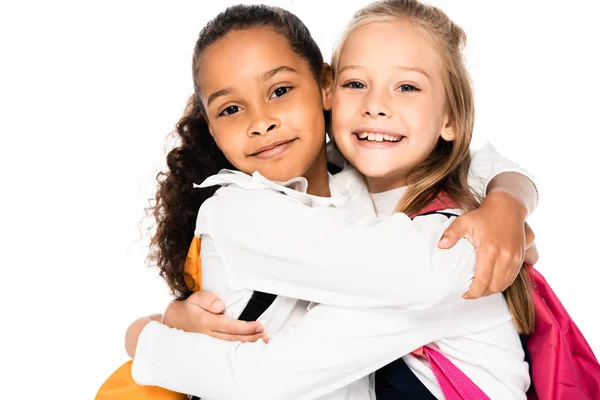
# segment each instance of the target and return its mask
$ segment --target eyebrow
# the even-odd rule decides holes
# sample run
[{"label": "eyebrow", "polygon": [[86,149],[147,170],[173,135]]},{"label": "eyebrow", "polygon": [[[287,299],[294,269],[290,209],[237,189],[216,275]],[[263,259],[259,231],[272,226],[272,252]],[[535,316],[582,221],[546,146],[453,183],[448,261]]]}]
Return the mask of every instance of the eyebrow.
[{"label": "eyebrow", "polygon": [[429,79],[430,79],[430,77],[428,73],[423,69],[419,67],[411,67],[396,65],[395,68],[402,70],[408,71],[412,71],[420,73],[424,75]]},{"label": "eyebrow", "polygon": [[207,107],[210,106],[211,103],[219,97],[225,96],[229,94],[234,91],[236,91],[232,88],[226,88],[221,90],[220,90],[210,95],[207,102]]},{"label": "eyebrow", "polygon": [[288,66],[283,65],[261,74],[260,79],[260,80],[265,81],[269,80],[271,78],[277,74],[283,72],[287,72],[298,73],[298,71]]},{"label": "eyebrow", "polygon": [[[412,71],[420,73],[424,75],[429,79],[430,79],[430,77],[428,73],[423,69],[418,67],[409,67],[405,66],[395,65],[394,67],[401,70],[408,71]],[[348,69],[363,69],[364,67],[357,65],[348,65],[343,67],[339,70],[338,75],[342,73],[344,71]]]},{"label": "eyebrow", "polygon": [[[298,73],[296,69],[283,65],[285,66],[280,66],[264,73],[259,76],[260,81],[266,81],[270,79],[277,74],[283,72],[287,72]],[[215,100],[220,97],[228,95],[236,90],[230,87],[218,91],[210,95],[207,102],[207,108]]]}]

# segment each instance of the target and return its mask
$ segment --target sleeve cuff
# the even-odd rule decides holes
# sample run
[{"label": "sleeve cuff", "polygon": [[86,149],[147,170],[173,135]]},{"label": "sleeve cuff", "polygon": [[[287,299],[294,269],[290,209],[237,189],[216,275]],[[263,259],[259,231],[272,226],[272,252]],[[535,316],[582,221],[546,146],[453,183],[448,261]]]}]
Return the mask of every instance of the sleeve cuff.
[{"label": "sleeve cuff", "polygon": [[539,200],[539,190],[531,173],[517,164],[501,156],[491,143],[486,142],[480,150],[472,153],[472,162],[469,171],[469,176],[468,181],[472,191],[478,196],[485,197],[489,183],[492,179],[501,174],[511,172],[520,174],[528,178],[532,183],[536,192],[536,196],[535,203],[538,204]]}]

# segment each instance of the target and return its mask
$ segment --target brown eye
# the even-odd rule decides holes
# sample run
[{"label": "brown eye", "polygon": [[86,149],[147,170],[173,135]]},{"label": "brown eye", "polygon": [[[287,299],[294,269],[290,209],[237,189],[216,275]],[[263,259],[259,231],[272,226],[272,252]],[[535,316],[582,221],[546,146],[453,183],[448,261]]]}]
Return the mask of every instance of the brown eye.
[{"label": "brown eye", "polygon": [[240,111],[241,108],[238,106],[229,106],[219,113],[219,116],[225,116],[234,114]]},{"label": "brown eye", "polygon": [[281,97],[287,94],[292,88],[290,87],[282,86],[284,87],[280,87],[274,90],[273,94],[271,95],[271,99]]}]

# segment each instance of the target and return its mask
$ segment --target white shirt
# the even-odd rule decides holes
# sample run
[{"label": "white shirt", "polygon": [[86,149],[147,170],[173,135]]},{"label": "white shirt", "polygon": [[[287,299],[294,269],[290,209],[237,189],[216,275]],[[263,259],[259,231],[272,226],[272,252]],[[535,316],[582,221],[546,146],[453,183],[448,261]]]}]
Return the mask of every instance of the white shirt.
[{"label": "white shirt", "polygon": [[[446,217],[434,215],[411,220],[403,214],[395,214],[383,222],[374,215],[373,205],[362,180],[355,171],[350,170],[336,176],[335,180],[347,189],[345,196],[329,199],[316,198],[267,181],[259,175],[225,174],[213,179],[230,185],[219,190],[214,198],[206,201],[199,214],[197,233],[203,236],[203,269],[208,266],[205,256],[206,237],[211,237],[232,287],[241,287],[324,303],[313,307],[296,327],[297,321],[279,324],[279,335],[273,333],[270,343],[243,344],[224,342],[202,335],[173,330],[157,323],[148,324],[140,337],[132,372],[135,380],[141,384],[157,385],[181,392],[198,394],[206,399],[252,398],[313,398],[329,395],[333,398],[362,399],[371,396],[365,379],[343,388],[422,345],[432,342],[492,398],[523,398],[529,379],[519,340],[502,294],[468,302],[461,297],[470,284],[474,267],[473,247],[463,240],[450,250],[437,250],[436,242],[450,222]],[[472,164],[488,174],[499,163],[512,166],[495,172],[522,171],[503,160],[496,164],[493,153],[480,151]],[[441,395],[427,364],[416,359],[408,364],[435,395]],[[359,213],[323,206],[346,203]],[[481,195],[492,176],[479,177]],[[298,303],[284,311],[290,315],[298,312]],[[275,303],[263,316],[281,311]],[[479,154],[489,157],[483,162],[477,163]]]}]

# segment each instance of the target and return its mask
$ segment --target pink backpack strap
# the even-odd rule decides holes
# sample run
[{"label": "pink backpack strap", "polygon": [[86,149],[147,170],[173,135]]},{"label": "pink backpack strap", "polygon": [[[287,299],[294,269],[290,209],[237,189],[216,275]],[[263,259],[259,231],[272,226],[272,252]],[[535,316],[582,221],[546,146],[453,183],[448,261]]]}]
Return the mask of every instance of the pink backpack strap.
[{"label": "pink backpack strap", "polygon": [[423,355],[427,358],[446,400],[488,400],[490,399],[478,386],[447,358],[439,352],[428,346],[423,346],[422,351]]},{"label": "pink backpack strap", "polygon": [[442,192],[423,209],[411,215],[410,218],[413,218],[420,215],[452,208],[461,208],[446,192]]}]

